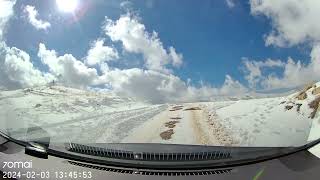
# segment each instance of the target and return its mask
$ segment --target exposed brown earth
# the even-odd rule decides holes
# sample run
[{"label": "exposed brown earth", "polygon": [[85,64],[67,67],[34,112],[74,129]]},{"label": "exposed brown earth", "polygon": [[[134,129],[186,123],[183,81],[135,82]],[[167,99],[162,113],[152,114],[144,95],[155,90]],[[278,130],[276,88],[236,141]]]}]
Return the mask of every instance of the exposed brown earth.
[{"label": "exposed brown earth", "polygon": [[286,101],[282,101],[282,102],[279,103],[282,104],[286,103]]},{"label": "exposed brown earth", "polygon": [[313,83],[309,83],[305,85],[301,92],[305,92],[309,90],[310,89],[316,85]]},{"label": "exposed brown earth", "polygon": [[307,98],[307,96],[306,92],[301,92],[295,97],[299,100],[303,100]]},{"label": "exposed brown earth", "polygon": [[171,139],[171,137],[174,133],[173,129],[168,129],[170,130],[165,131],[160,134],[160,136],[163,140],[167,140]]},{"label": "exposed brown earth", "polygon": [[290,110],[294,108],[292,107],[296,107],[296,111],[299,112],[300,112],[301,108],[301,106],[304,104],[300,103],[289,102],[290,104],[285,106],[285,110]]},{"label": "exposed brown earth", "polygon": [[173,106],[175,107],[171,107],[173,108],[168,111],[175,111],[183,109],[183,106]]},{"label": "exposed brown earth", "polygon": [[312,94],[315,95],[320,94],[320,87],[316,87],[318,88],[314,88],[312,91]]},{"label": "exposed brown earth", "polygon": [[173,128],[177,125],[175,124],[180,122],[178,121],[170,121],[165,123],[165,127],[172,128]]},{"label": "exposed brown earth", "polygon": [[182,109],[183,108],[179,109],[171,109],[168,111],[177,111]]},{"label": "exposed brown earth", "polygon": [[320,101],[320,96],[318,96],[318,97],[314,99],[310,104],[309,102],[309,107],[313,109],[313,111],[311,113],[309,117],[312,119],[314,118],[318,110]]},{"label": "exposed brown earth", "polygon": [[294,107],[291,105],[286,105],[285,108],[286,110],[290,110]]},{"label": "exposed brown earth", "polygon": [[297,112],[301,112],[300,111],[302,104],[300,103],[295,105],[297,105]]},{"label": "exposed brown earth", "polygon": [[195,110],[201,110],[201,108],[199,107],[190,107],[192,108],[188,108],[184,109],[184,111]]},{"label": "exposed brown earth", "polygon": [[306,91],[307,91],[312,88],[316,86],[315,85],[314,83],[310,83],[306,85],[305,85],[303,89],[301,91],[296,97],[298,100],[303,100],[307,98],[307,96]]},{"label": "exposed brown earth", "polygon": [[169,119],[179,120],[183,118],[180,117],[172,117]]}]

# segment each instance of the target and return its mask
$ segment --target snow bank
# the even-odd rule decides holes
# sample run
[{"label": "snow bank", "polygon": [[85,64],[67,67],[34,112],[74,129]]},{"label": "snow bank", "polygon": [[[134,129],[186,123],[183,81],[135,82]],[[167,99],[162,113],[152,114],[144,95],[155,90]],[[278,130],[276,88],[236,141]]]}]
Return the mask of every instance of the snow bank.
[{"label": "snow bank", "polygon": [[[313,87],[305,91],[306,95],[305,99],[298,100],[297,97],[300,93],[295,93],[285,97],[280,97],[244,100],[234,101],[233,104],[217,109],[215,103],[208,103],[205,105],[208,110],[209,116],[215,116],[218,122],[220,122],[225,130],[232,135],[235,145],[242,146],[276,146],[297,146],[305,144],[309,141],[320,137],[319,121],[320,122],[318,112],[314,118],[311,118],[311,114],[313,110],[309,105],[318,95],[313,95],[312,91],[315,87]],[[319,87],[319,82],[315,86]]]},{"label": "snow bank", "polygon": [[[74,124],[76,121],[82,122],[89,119],[95,119],[102,116],[107,116],[107,114],[131,110],[139,109],[149,106],[146,103],[138,102],[128,98],[122,98],[111,93],[102,93],[92,92],[59,86],[42,86],[40,87],[30,88],[13,91],[4,91],[0,92],[0,127],[5,131],[14,132],[19,130],[37,126],[44,127],[52,127],[54,126],[62,128],[64,124],[73,124],[74,127],[79,126]],[[50,133],[55,134],[58,132],[52,130],[52,128],[47,128]],[[74,128],[75,131],[80,129]]]}]

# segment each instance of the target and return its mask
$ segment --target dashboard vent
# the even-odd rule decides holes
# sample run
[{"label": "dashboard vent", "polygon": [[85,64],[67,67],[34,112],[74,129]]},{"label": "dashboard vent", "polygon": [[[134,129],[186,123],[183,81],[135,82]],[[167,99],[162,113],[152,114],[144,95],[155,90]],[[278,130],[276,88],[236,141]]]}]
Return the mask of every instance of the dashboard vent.
[{"label": "dashboard vent", "polygon": [[102,157],[121,159],[132,160],[155,161],[193,161],[210,160],[214,160],[227,159],[231,158],[231,153],[228,151],[215,151],[205,152],[183,153],[161,153],[137,152],[109,149],[84,145],[74,143],[70,143],[67,149],[68,151],[78,153]]},{"label": "dashboard vent", "polygon": [[118,173],[129,174],[141,175],[150,176],[193,176],[210,175],[214,175],[230,173],[232,172],[232,169],[222,169],[204,170],[196,170],[198,171],[193,170],[175,171],[171,171],[151,170],[141,170],[125,169],[110,167],[99,166],[88,164],[71,161],[67,161],[72,165],[84,167],[94,169]]}]

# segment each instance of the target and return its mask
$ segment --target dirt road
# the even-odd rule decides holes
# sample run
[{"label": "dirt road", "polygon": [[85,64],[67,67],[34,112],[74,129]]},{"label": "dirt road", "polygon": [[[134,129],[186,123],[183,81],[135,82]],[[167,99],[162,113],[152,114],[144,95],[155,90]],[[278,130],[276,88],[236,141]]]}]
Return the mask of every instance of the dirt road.
[{"label": "dirt road", "polygon": [[221,143],[210,133],[209,122],[206,120],[208,119],[206,113],[196,104],[176,104],[174,105],[169,105],[167,109],[156,116],[149,121],[143,124],[143,125],[132,130],[127,137],[122,140],[122,143],[159,143],[182,144],[221,145]]},{"label": "dirt road", "polygon": [[[52,136],[52,140],[58,142],[75,142],[88,143],[92,142],[103,143],[154,143],[177,144],[210,145],[224,145],[228,144],[224,139],[222,127],[217,125],[218,119],[217,117],[217,122],[208,119],[208,114],[203,107],[195,103],[189,103],[191,104],[156,105],[132,110],[117,112],[102,114],[96,114],[92,116],[80,118],[60,123],[56,123],[42,126],[42,128]],[[35,131],[30,134],[39,137],[38,133]]]}]

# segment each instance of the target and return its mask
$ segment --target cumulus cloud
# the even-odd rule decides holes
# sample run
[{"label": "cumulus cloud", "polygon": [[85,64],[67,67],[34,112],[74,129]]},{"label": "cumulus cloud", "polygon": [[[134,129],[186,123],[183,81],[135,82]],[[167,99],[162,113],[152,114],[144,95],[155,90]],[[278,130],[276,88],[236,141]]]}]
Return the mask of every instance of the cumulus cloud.
[{"label": "cumulus cloud", "polygon": [[98,40],[96,40],[92,45],[85,60],[85,62],[86,64],[91,66],[103,63],[104,62],[105,62],[118,59],[119,57],[117,50],[112,47],[106,46],[104,46],[104,40],[100,39]]},{"label": "cumulus cloud", "polygon": [[14,89],[27,87],[37,85],[43,85],[51,81],[54,77],[47,73],[43,73],[33,66],[32,62],[30,60],[30,56],[25,52],[17,48],[13,47],[11,48],[6,46],[6,44],[2,42],[0,45],[0,87],[7,89]]},{"label": "cumulus cloud", "polygon": [[281,62],[283,61],[277,60],[268,59],[265,61],[261,61],[249,60],[249,59],[244,57],[243,59],[242,57],[244,68],[245,78],[247,81],[249,85],[249,87],[253,88],[257,88],[257,87],[265,78],[263,74],[262,73],[262,69],[269,68],[280,68],[285,66],[285,63]]},{"label": "cumulus cloud", "polygon": [[103,28],[106,34],[110,37],[112,41],[118,41],[122,42],[123,48],[127,51],[133,53],[141,53],[145,60],[145,65],[148,69],[166,73],[169,73],[170,71],[167,67],[167,65],[172,65],[178,68],[182,63],[182,55],[177,53],[173,47],[169,47],[169,50],[164,48],[163,44],[160,40],[157,33],[154,31],[151,33],[147,32],[145,25],[140,22],[137,17],[128,14],[121,16],[116,22],[110,19],[106,19],[105,25]]},{"label": "cumulus cloud", "polygon": [[62,56],[58,56],[55,50],[48,50],[44,44],[40,43],[39,46],[38,56],[41,60],[42,63],[48,66],[50,72],[57,77],[60,82],[66,85],[74,87],[84,88],[90,85],[92,85],[97,78],[98,77],[96,69],[87,67],[84,63],[78,60],[70,54],[66,54]]},{"label": "cumulus cloud", "polygon": [[32,61],[31,63],[30,57],[27,53],[17,48],[13,47],[8,47],[3,40],[4,31],[10,18],[12,17],[13,13],[13,6],[15,5],[15,1],[4,0],[0,0],[0,89],[14,89],[37,85],[41,84],[45,84],[53,78],[50,74],[43,73],[33,66]]},{"label": "cumulus cloud", "polygon": [[291,46],[306,42],[313,43],[318,43],[320,40],[320,24],[318,18],[320,15],[320,1],[310,0],[250,0],[251,8],[251,13],[254,15],[263,15],[272,20],[272,25],[273,29],[266,37],[265,45],[273,45],[283,47]]},{"label": "cumulus cloud", "polygon": [[[320,45],[315,45],[310,54],[311,60],[305,64],[300,61],[296,61],[289,57],[286,63],[276,60],[268,60],[264,62],[260,61],[256,61],[247,59],[244,60],[245,69],[247,74],[245,77],[248,81],[252,87],[256,87],[257,84],[262,86],[262,88],[267,89],[293,88],[295,88],[308,83],[312,81],[320,81]],[[282,71],[280,76],[275,75],[274,73],[264,74],[261,73],[261,68],[268,68],[281,67]]]},{"label": "cumulus cloud", "polygon": [[242,95],[249,91],[248,90],[248,89],[238,81],[233,79],[230,75],[226,75],[225,81],[221,88],[218,89],[218,95],[229,96],[233,96]]},{"label": "cumulus cloud", "polygon": [[289,88],[294,88],[310,82],[311,81],[320,81],[320,45],[319,47],[320,39],[320,24],[317,19],[320,14],[320,1],[308,0],[250,0],[251,8],[251,12],[254,16],[261,15],[265,16],[271,20],[273,29],[265,37],[265,44],[268,46],[273,45],[279,47],[290,47],[302,44],[309,44],[312,48],[310,55],[311,60],[307,62],[303,63],[299,60],[295,60],[289,57],[285,63],[279,63],[270,67],[279,67],[283,68],[280,76],[273,73],[262,75],[261,72],[261,66],[257,65],[262,62],[246,61],[244,63],[248,73],[246,78],[251,86],[253,86],[258,83],[264,88],[268,89]]},{"label": "cumulus cloud", "polygon": [[310,55],[311,57],[311,61],[305,64],[304,64],[300,61],[295,61],[291,58],[288,58],[288,60],[284,67],[283,75],[280,77],[273,75],[272,74],[268,76],[266,80],[262,82],[264,87],[269,88],[267,89],[284,88],[295,88],[313,81],[319,81],[320,79],[320,46],[318,45],[314,46],[312,50]]},{"label": "cumulus cloud", "polygon": [[227,75],[224,84],[220,87],[215,88],[210,86],[202,85],[198,87],[193,86],[187,83],[176,76],[171,74],[166,74],[159,72],[151,70],[145,70],[137,68],[127,69],[123,70],[115,69],[110,71],[105,75],[100,77],[100,83],[107,83],[112,87],[114,91],[120,94],[131,97],[135,97],[140,100],[148,101],[153,103],[176,102],[208,101],[218,96],[234,96],[246,93],[248,90],[242,85],[237,81],[233,80],[230,76]]},{"label": "cumulus cloud", "polygon": [[[246,93],[247,89],[240,83],[227,75],[224,84],[219,87],[213,87],[209,85],[201,84],[198,86],[191,85],[190,81],[185,82],[173,73],[168,67],[179,67],[183,62],[183,54],[177,53],[174,47],[164,48],[156,32],[148,33],[144,25],[135,17],[127,15],[121,17],[116,21],[108,20],[104,28],[105,33],[110,37],[112,41],[119,41],[123,44],[123,49],[131,53],[139,53],[143,55],[147,69],[134,68],[132,69],[123,69],[109,68],[108,62],[119,58],[118,52],[111,47],[104,45],[104,39],[99,39],[94,42],[88,52],[86,57],[84,57],[85,63],[78,60],[71,54],[60,55],[54,50],[50,50],[42,43],[39,44],[38,56],[43,64],[48,67],[48,72],[43,72],[34,67],[29,55],[25,52],[14,47],[10,48],[4,42],[0,42],[0,87],[5,87],[9,89],[13,89],[45,84],[54,80],[58,81],[64,85],[81,88],[89,88],[93,86],[106,86],[118,94],[138,98],[136,99],[147,101],[154,103],[177,102],[208,101],[217,96],[221,96],[235,95]],[[1,31],[12,12],[8,11],[5,21],[2,17],[4,13],[0,10],[1,16]],[[100,68],[102,75],[99,76],[96,69],[88,67],[87,65],[96,65]]]},{"label": "cumulus cloud", "polygon": [[13,14],[13,7],[15,3],[15,1],[5,0],[0,0],[0,42],[3,38],[3,34],[4,34],[5,27],[8,21]]},{"label": "cumulus cloud", "polygon": [[38,12],[35,8],[34,6],[27,5],[26,7],[25,5],[24,12],[27,13],[29,23],[35,27],[36,29],[40,30],[44,30],[48,29],[51,25],[49,22],[39,19],[37,19],[38,13]]}]

